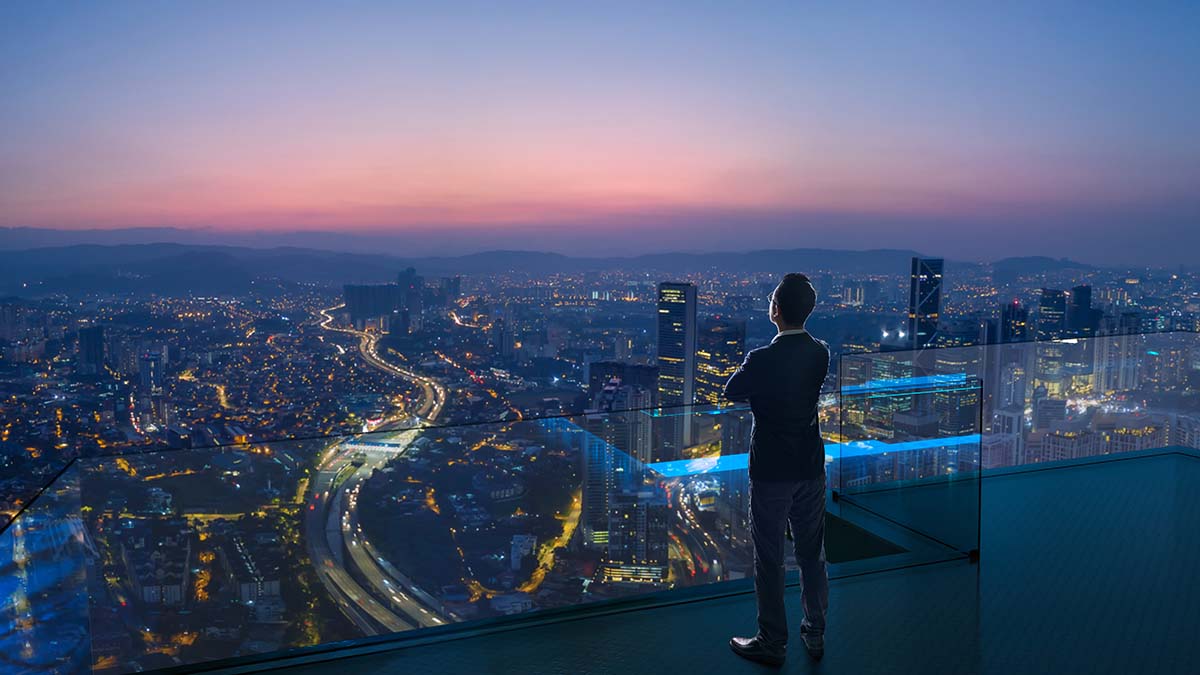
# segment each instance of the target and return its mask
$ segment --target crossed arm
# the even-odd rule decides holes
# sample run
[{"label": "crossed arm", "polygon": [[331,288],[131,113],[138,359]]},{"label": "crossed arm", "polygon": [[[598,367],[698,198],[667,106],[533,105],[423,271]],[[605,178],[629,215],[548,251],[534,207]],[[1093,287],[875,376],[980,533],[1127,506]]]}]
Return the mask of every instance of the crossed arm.
[{"label": "crossed arm", "polygon": [[730,401],[744,402],[749,400],[756,390],[756,370],[752,364],[753,350],[747,354],[743,363],[727,382],[724,389],[724,397]]}]

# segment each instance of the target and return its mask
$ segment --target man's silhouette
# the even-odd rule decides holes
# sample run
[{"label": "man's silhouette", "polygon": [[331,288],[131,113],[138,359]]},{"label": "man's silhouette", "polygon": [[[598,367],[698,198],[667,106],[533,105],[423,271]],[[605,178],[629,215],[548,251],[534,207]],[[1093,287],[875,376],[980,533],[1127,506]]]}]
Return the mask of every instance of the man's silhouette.
[{"label": "man's silhouette", "polygon": [[824,451],[817,415],[819,397],[830,361],[827,345],[809,335],[804,325],[815,307],[816,291],[805,274],[787,274],[768,298],[770,318],[779,331],[769,345],[749,352],[743,364],[725,385],[725,397],[734,401],[749,401],[754,418],[749,460],[751,520],[758,613],[758,633],[751,638],[733,637],[729,645],[739,656],[774,665],[783,663],[788,636],[784,602],[784,554],[785,528],[790,524],[796,558],[800,567],[805,618],[800,630],[807,652],[816,659],[823,655],[825,618],[828,601],[828,583],[824,546],[825,486]]}]

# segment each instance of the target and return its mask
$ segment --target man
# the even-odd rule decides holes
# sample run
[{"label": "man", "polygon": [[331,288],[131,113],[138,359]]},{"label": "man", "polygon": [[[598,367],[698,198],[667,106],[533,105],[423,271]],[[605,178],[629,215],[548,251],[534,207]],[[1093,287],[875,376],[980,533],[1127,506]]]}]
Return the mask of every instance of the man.
[{"label": "man", "polygon": [[729,642],[733,651],[744,658],[773,665],[783,664],[788,636],[784,602],[784,553],[785,527],[790,523],[795,555],[801,571],[802,599],[805,615],[799,631],[809,655],[818,659],[823,655],[825,619],[828,602],[828,583],[824,546],[825,486],[824,449],[818,421],[818,399],[828,371],[830,356],[826,345],[809,334],[804,326],[815,306],[816,292],[808,278],[804,274],[787,273],[769,297],[769,318],[779,331],[769,345],[749,352],[743,364],[725,385],[724,396],[732,401],[750,401],[753,423],[749,462],[751,522],[758,615],[758,633],[751,638],[735,637]]}]

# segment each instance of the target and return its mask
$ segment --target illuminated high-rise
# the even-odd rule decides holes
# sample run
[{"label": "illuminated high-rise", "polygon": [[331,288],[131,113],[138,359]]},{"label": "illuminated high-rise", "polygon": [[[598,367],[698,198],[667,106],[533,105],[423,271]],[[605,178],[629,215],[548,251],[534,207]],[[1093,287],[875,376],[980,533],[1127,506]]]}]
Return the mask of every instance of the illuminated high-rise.
[{"label": "illuminated high-rise", "polygon": [[637,491],[626,491],[613,495],[609,515],[609,539],[604,564],[604,579],[611,582],[658,583],[666,580],[669,568],[669,525],[671,512],[664,495],[658,490],[645,488]]},{"label": "illuminated high-rise", "polygon": [[622,385],[615,381],[596,396],[586,417],[587,434],[582,455],[583,467],[581,526],[584,544],[601,550],[608,544],[610,511],[613,497],[618,492],[641,489],[644,465],[651,459],[652,439],[652,419],[647,409],[653,393],[637,386]]},{"label": "illuminated high-rise", "polygon": [[1067,327],[1066,317],[1067,313],[1067,293],[1062,290],[1043,288],[1041,292],[1039,307],[1038,328],[1037,340],[1051,340],[1063,337]]},{"label": "illuminated high-rise", "polygon": [[666,408],[674,408],[670,424],[665,425],[664,455],[675,455],[692,443],[691,414],[680,414],[679,406],[694,404],[696,397],[697,294],[695,285],[688,283],[663,282],[658,285],[658,338],[657,361],[659,368],[658,388],[659,396],[658,404]]},{"label": "illuminated high-rise", "polygon": [[1000,331],[999,342],[1004,343],[1020,342],[1028,339],[1028,309],[1022,306],[1019,300],[1014,300],[1010,303],[1006,303],[1001,310]]},{"label": "illuminated high-rise", "polygon": [[913,349],[922,349],[932,344],[936,337],[940,314],[944,260],[940,258],[925,258],[913,257],[911,268],[908,321],[908,334]]},{"label": "illuminated high-rise", "polygon": [[701,326],[698,334],[696,358],[697,362],[696,383],[698,401],[715,404],[721,402],[724,385],[741,364],[745,350],[745,322],[713,318],[705,321]]}]

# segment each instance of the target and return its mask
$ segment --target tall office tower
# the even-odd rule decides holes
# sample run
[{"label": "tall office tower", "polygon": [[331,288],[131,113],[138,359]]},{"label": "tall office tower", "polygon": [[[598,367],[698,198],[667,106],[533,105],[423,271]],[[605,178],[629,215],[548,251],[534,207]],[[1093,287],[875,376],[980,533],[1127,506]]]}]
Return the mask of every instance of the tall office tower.
[{"label": "tall office tower", "polygon": [[1057,339],[1063,337],[1066,331],[1067,293],[1062,290],[1043,288],[1040,296],[1037,339],[1042,341]]},{"label": "tall office tower", "polygon": [[944,260],[940,258],[926,258],[912,257],[909,300],[908,329],[909,338],[913,349],[922,349],[933,344],[936,336],[940,314]]},{"label": "tall office tower", "polygon": [[652,448],[652,418],[644,411],[651,397],[649,390],[614,383],[609,385],[595,398],[586,418],[587,435],[582,455],[583,465],[582,505],[581,522],[584,544],[601,550],[608,544],[610,507],[613,495],[622,491],[642,489],[643,465],[649,461]]},{"label": "tall office tower", "polygon": [[594,399],[590,410],[600,414],[589,417],[589,429],[629,457],[617,468],[628,476],[632,476],[635,484],[640,484],[641,466],[650,462],[652,458],[652,418],[650,408],[653,391],[642,387],[622,384],[615,380]]},{"label": "tall office tower", "polygon": [[156,394],[162,391],[164,379],[164,370],[163,359],[159,353],[144,353],[138,361],[138,367],[140,386],[143,393]]},{"label": "tall office tower", "polygon": [[1092,288],[1087,285],[1073,287],[1070,293],[1070,300],[1067,310],[1067,324],[1070,334],[1074,337],[1088,337],[1098,334],[1099,324],[1104,312],[1092,307]]},{"label": "tall office tower", "polygon": [[[695,386],[697,330],[697,298],[696,287],[689,283],[662,282],[658,286],[658,339],[657,360],[659,368],[658,389],[658,406],[675,407],[692,404],[696,401]],[[669,419],[670,423],[664,425],[663,456],[677,458],[683,449],[692,443],[692,414],[673,414]],[[690,413],[690,410],[675,410],[674,413]]]},{"label": "tall office tower", "polygon": [[669,544],[668,525],[670,512],[665,496],[658,490],[642,489],[635,491],[624,491],[613,496],[609,517],[609,541],[603,567],[605,580],[612,582],[658,583],[666,580],[669,566],[668,548]]},{"label": "tall office tower", "polygon": [[938,431],[941,436],[952,437],[979,433],[980,399],[980,388],[976,386],[939,389],[935,391],[933,405],[938,417]]},{"label": "tall office tower", "polygon": [[[1083,394],[1090,393],[1095,383],[1091,377],[1094,367],[1095,339],[1084,339],[1068,345],[1064,348],[1063,369],[1064,375],[1068,377],[1067,388],[1068,393]],[[1100,322],[1103,312],[1092,307],[1092,290],[1090,286],[1082,285],[1075,287],[1071,290],[1065,318],[1066,326],[1065,335],[1074,338],[1091,338],[1098,334]]]},{"label": "tall office tower", "polygon": [[105,341],[104,328],[100,326],[89,326],[78,330],[78,355],[80,372],[87,374],[96,374],[102,371],[105,365]]},{"label": "tall office tower", "polygon": [[[894,431],[892,423],[894,414],[912,411],[919,397],[911,395],[891,395],[884,397],[876,397],[865,395],[844,395],[841,402],[842,414],[847,419],[862,419],[865,427],[877,438],[891,438]],[[867,354],[854,358],[865,360],[867,364],[865,370],[867,380],[896,380],[914,377],[919,372],[910,354],[880,353],[882,354]],[[850,381],[843,379],[844,383],[849,385]]]},{"label": "tall office tower", "polygon": [[[945,436],[956,436],[978,432],[981,404],[979,378],[987,366],[985,356],[990,351],[987,347],[940,349],[933,353],[933,367],[935,373],[966,377],[967,384],[953,387],[938,387],[934,392],[932,398],[933,411],[938,415],[938,432]],[[939,343],[944,334],[939,331]]]},{"label": "tall office tower", "polygon": [[[1095,338],[1094,362],[1095,388],[1101,392],[1126,392],[1138,389],[1141,384],[1142,366],[1147,336],[1135,333],[1131,327],[1123,327],[1119,322],[1116,327],[1117,334]],[[1129,320],[1136,321],[1136,315]]]},{"label": "tall office tower", "polygon": [[743,361],[745,350],[745,322],[710,318],[701,325],[697,338],[697,350],[696,354],[697,366],[696,378],[697,400],[715,404],[721,403],[724,385]]},{"label": "tall office tower", "polygon": [[1004,343],[1020,342],[1028,339],[1028,308],[1022,307],[1019,300],[1015,300],[1002,306],[1001,313],[999,342]]}]

